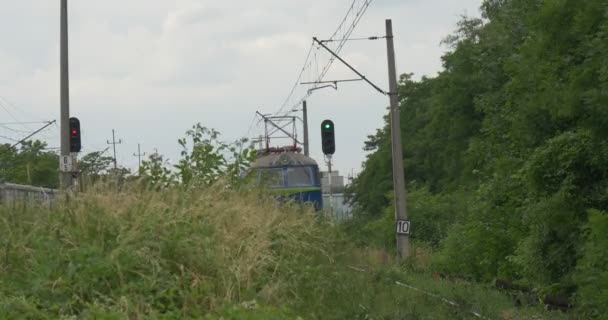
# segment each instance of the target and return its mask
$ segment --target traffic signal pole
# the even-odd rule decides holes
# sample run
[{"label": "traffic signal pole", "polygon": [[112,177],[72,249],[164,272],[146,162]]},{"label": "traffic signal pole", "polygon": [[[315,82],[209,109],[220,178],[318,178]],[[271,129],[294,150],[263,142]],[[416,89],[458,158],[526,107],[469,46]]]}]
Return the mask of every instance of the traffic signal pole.
[{"label": "traffic signal pole", "polygon": [[[394,194],[395,210],[396,226],[399,226],[399,221],[408,221],[406,202],[406,196],[401,135],[400,115],[396,66],[393,38],[392,21],[389,19],[386,20],[386,32],[389,78],[390,115],[392,156]],[[397,253],[400,258],[406,258],[410,256],[409,239],[409,234],[400,232],[397,229],[396,234]]]},{"label": "traffic signal pole", "polygon": [[[70,157],[70,135],[69,120],[70,116],[69,105],[69,73],[68,40],[68,15],[67,0],[61,0],[60,25],[60,145],[61,157]],[[62,190],[70,189],[73,183],[72,173],[62,171],[60,174],[60,186]]]}]

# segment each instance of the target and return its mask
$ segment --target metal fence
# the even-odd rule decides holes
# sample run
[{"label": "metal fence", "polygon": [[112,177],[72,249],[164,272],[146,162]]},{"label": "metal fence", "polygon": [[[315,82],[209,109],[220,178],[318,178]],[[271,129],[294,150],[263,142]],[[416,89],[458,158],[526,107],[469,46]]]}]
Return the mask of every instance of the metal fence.
[{"label": "metal fence", "polygon": [[39,187],[6,183],[0,183],[0,204],[5,205],[15,205],[21,203],[32,203],[52,206],[58,190]]}]

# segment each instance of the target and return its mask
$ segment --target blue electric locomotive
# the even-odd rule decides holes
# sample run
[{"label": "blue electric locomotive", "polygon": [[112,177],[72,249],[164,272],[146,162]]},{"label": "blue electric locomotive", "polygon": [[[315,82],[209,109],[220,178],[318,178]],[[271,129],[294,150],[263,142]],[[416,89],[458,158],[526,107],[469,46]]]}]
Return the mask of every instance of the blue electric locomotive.
[{"label": "blue electric locomotive", "polygon": [[293,199],[298,202],[312,204],[316,210],[322,210],[322,204],[321,182],[318,164],[311,158],[301,154],[293,152],[280,152],[274,153],[270,152],[261,156],[251,164],[251,169],[258,181],[268,187],[269,191],[281,198]]}]

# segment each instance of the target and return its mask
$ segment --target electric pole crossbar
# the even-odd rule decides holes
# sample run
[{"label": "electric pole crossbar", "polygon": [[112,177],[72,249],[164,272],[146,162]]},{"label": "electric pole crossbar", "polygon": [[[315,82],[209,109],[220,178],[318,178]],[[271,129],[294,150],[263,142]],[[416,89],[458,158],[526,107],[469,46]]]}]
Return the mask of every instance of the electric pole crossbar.
[{"label": "electric pole crossbar", "polygon": [[114,169],[117,169],[117,164],[116,149],[116,145],[122,143],[122,141],[120,138],[118,142],[116,142],[115,135],[115,131],[116,130],[112,129],[112,142],[108,141],[107,142],[108,145],[112,145],[113,147],[113,155],[114,155],[113,159],[114,165]]},{"label": "electric pole crossbar", "polygon": [[141,152],[140,145],[138,142],[138,152],[133,154],[134,157],[138,157],[138,172],[141,172],[141,157],[146,155],[145,151],[143,154]]}]

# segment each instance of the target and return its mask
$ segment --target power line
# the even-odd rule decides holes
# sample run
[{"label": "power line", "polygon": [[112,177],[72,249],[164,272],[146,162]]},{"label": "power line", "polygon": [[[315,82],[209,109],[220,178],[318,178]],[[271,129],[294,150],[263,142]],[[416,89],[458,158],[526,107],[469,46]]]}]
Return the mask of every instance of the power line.
[{"label": "power line", "polygon": [[[15,103],[13,103],[4,96],[0,95],[0,100],[2,100],[6,103],[5,104],[11,107],[18,112],[27,117],[32,118],[37,120],[41,120],[43,119],[39,117],[34,114],[32,114],[23,110],[23,108],[18,108]],[[42,122],[37,122],[40,123]]]},{"label": "power line", "polygon": [[31,131],[33,130],[27,131],[15,129],[5,125],[1,124],[0,123],[0,127],[1,127],[7,130],[19,133],[26,133],[28,134],[34,131]]},{"label": "power line", "polygon": [[0,98],[0,107],[6,111],[9,115],[15,122],[19,122],[19,121],[8,109],[5,105],[5,104]]},{"label": "power line", "polygon": [[257,118],[257,114],[254,114],[254,115],[251,122],[249,127],[245,136],[247,138],[249,138],[249,136],[255,124]]},{"label": "power line", "polygon": [[[309,50],[302,68],[295,83],[287,97],[281,107],[277,112],[277,114],[284,110],[294,93],[299,84],[307,66],[312,52],[314,48],[314,41]],[[357,0],[353,0],[346,14],[341,22],[330,38],[330,39],[334,38],[341,29],[341,27],[345,24],[348,17],[354,8]],[[315,59],[316,57],[316,51],[315,53]],[[292,109],[294,108],[289,108]]]},{"label": "power line", "polygon": [[333,56],[341,62],[358,75],[361,79],[365,81],[373,87],[378,91],[383,94],[388,95],[388,92],[386,92],[375,84],[373,83],[357,70],[332,51],[325,45],[321,42],[315,38],[314,37],[314,41],[331,53]]},{"label": "power line", "polygon": [[331,36],[330,39],[333,39],[338,33],[341,29],[344,24],[346,23],[347,19],[350,14],[354,9],[357,0],[353,0],[353,1],[350,6],[349,9],[341,22],[338,27]]},{"label": "power line", "polygon": [[[337,47],[334,51],[338,55],[342,49],[351,35],[355,28],[358,24],[365,13],[370,4],[371,4],[372,0],[365,0],[363,4],[359,10],[356,14],[354,19],[351,25],[347,30],[343,38],[339,43]],[[323,69],[316,82],[322,81],[336,59],[335,55],[332,55],[326,66]],[[310,96],[312,91],[308,89],[307,94],[299,101],[302,101],[306,99]],[[328,40],[332,40],[337,33],[335,33]],[[313,86],[312,90],[318,88],[318,84]],[[345,22],[348,16],[343,20],[343,24]],[[353,5],[354,5],[357,0],[353,0]],[[342,23],[341,25],[339,28],[342,28]],[[302,102],[298,102],[297,105]]]},{"label": "power line", "polygon": [[320,40],[320,42],[325,43],[329,42],[346,41],[352,41],[371,40],[375,40],[384,39],[387,37],[385,36],[372,36],[368,37],[351,38],[341,39],[334,39],[324,40]]},{"label": "power line", "polygon": [[300,82],[305,71],[312,52],[313,52],[314,46],[314,42],[312,42],[304,63],[302,69],[301,69],[297,78],[293,86],[281,107],[278,111],[277,113],[279,113],[286,107],[289,102],[290,99],[299,85]]},{"label": "power line", "polygon": [[42,131],[52,124],[55,123],[55,119],[54,121],[50,122],[41,128],[37,130],[31,134],[19,141],[10,147],[11,149],[27,140],[28,139],[38,133]]},{"label": "power line", "polygon": [[45,124],[49,122],[50,121],[33,121],[31,122],[10,122],[0,123],[0,125],[14,125],[31,124]]},{"label": "power line", "polygon": [[2,128],[13,132],[20,133],[30,133],[33,131],[27,131],[15,129],[11,128],[7,126],[3,125],[0,124],[0,128]]},{"label": "power line", "polygon": [[8,140],[14,142],[18,142],[19,140],[12,138],[6,136],[0,135],[0,138]]},{"label": "power line", "polygon": [[[348,39],[363,16],[370,4],[371,4],[372,0],[365,0],[359,11],[356,13],[355,18],[350,26],[345,33],[343,39],[339,43],[336,49],[334,50],[336,54],[340,54],[339,53],[346,43],[346,39]],[[319,76],[318,81],[322,81],[324,77],[329,70],[336,58],[332,56],[324,68]],[[341,29],[344,23],[347,20],[348,14],[347,15],[338,29]],[[333,40],[337,33],[336,31],[328,40]],[[353,4],[358,0],[354,0]]]},{"label": "power line", "polygon": [[[346,14],[337,28],[329,39],[332,42],[338,42],[338,44],[333,51],[337,54],[339,54],[354,30],[364,15],[372,1],[373,0],[364,0],[358,10],[355,10],[358,0],[353,0]],[[321,82],[326,75],[336,59],[335,56],[331,56],[323,68],[314,82]],[[317,83],[311,88],[308,89],[304,95],[283,114],[285,115],[298,106],[311,95],[312,91],[319,88]],[[276,113],[279,114],[286,108],[295,91],[295,85],[282,106]],[[300,82],[302,74],[304,73],[305,69],[309,62],[310,56],[310,51],[305,62],[304,67],[299,76],[297,82]],[[352,12],[355,12],[350,26],[346,27]],[[343,32],[341,39],[334,39],[339,35],[342,30]]]}]

